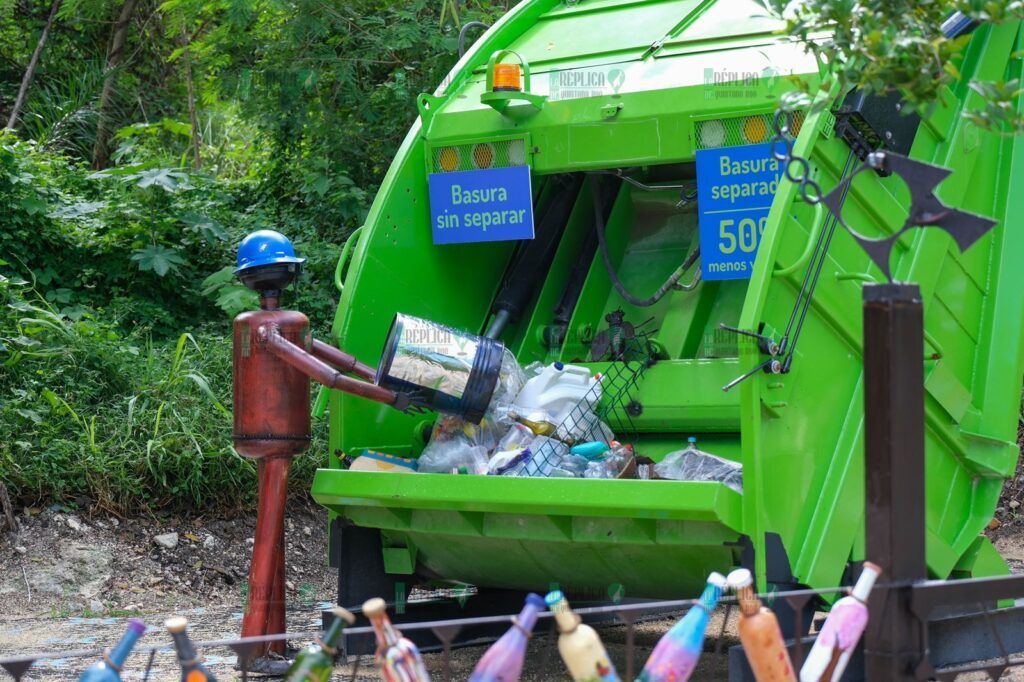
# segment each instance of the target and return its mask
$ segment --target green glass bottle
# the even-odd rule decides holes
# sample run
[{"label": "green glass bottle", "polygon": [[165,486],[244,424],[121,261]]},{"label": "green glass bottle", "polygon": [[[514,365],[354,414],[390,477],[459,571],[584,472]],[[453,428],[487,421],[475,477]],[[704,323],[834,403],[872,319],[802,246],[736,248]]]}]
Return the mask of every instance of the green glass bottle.
[{"label": "green glass bottle", "polygon": [[172,636],[181,669],[180,682],[217,682],[216,678],[202,662],[187,634],[187,620],[182,617],[174,617],[165,621],[165,627]]},{"label": "green glass bottle", "polygon": [[344,609],[339,607],[332,609],[332,613],[335,617],[322,639],[318,639],[312,644],[300,651],[286,673],[285,682],[326,682],[330,679],[334,664],[334,658],[337,653],[337,647],[345,627],[355,622],[355,615]]}]

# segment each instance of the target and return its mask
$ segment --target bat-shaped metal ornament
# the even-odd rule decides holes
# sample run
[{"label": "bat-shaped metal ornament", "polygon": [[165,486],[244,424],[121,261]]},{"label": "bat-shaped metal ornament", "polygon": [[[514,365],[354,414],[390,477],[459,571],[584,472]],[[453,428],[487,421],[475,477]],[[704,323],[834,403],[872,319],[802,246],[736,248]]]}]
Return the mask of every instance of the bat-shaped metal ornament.
[{"label": "bat-shaped metal ornament", "polygon": [[[935,227],[945,230],[956,242],[961,251],[965,251],[996,225],[996,221],[947,206],[935,194],[936,189],[953,171],[890,152],[880,151],[869,155],[866,161],[857,171],[846,178],[821,199],[838,221],[853,237],[883,273],[889,281],[893,281],[890,266],[890,256],[893,245],[907,231],[915,227]],[[890,236],[882,239],[870,239],[859,234],[846,223],[842,215],[843,198],[856,176],[866,170],[894,173],[903,179],[910,191],[910,210],[907,220],[899,230]]]}]

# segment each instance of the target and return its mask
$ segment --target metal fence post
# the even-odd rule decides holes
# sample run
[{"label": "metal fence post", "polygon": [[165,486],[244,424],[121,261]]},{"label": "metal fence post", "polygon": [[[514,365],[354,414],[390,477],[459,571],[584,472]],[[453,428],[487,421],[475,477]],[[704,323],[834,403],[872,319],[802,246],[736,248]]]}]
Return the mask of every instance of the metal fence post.
[{"label": "metal fence post", "polygon": [[865,412],[865,508],[866,556],[885,570],[882,582],[894,587],[874,589],[870,605],[871,615],[865,645],[867,679],[875,681],[914,680],[914,670],[924,651],[924,625],[910,609],[911,584],[926,578],[925,549],[925,496],[923,356],[924,350],[922,301],[917,284],[866,284],[863,289]]}]

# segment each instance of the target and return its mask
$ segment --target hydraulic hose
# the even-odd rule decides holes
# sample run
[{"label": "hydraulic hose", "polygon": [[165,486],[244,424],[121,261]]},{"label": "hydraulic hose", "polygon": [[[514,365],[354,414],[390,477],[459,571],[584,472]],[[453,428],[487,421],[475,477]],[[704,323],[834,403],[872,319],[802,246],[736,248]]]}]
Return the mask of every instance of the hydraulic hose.
[{"label": "hydraulic hose", "polygon": [[677,287],[688,291],[694,289],[700,281],[699,272],[690,284],[684,285],[678,284],[688,269],[696,262],[700,255],[700,248],[695,249],[657,291],[647,299],[642,299],[629,292],[616,273],[609,254],[605,234],[606,227],[598,196],[595,191],[594,196],[594,203],[595,223],[599,247],[606,270],[613,285],[620,295],[630,304],[639,307],[650,307],[660,301],[670,291]]},{"label": "hydraulic hose", "polygon": [[460,31],[458,39],[458,47],[460,59],[464,55],[467,49],[466,40],[468,31],[473,28],[483,28],[485,31],[491,27],[487,24],[479,21],[472,21],[465,24]]}]

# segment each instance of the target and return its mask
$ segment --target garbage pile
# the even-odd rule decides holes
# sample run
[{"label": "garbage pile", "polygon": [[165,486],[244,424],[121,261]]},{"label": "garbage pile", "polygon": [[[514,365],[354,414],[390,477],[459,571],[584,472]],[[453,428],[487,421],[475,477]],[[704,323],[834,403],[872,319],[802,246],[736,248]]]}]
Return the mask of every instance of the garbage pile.
[{"label": "garbage pile", "polygon": [[417,397],[422,406],[439,412],[428,443],[417,460],[368,450],[349,462],[349,470],[567,478],[657,478],[693,481],[719,481],[742,493],[742,465],[699,450],[693,437],[686,449],[671,453],[659,463],[637,456],[632,445],[619,442],[611,427],[602,418],[602,397],[606,407],[623,397],[629,385],[615,379],[614,370],[609,370],[610,379],[579,365],[534,362],[523,369],[512,353],[499,342],[416,317],[398,313],[391,326],[377,377],[379,385]]},{"label": "garbage pile", "polygon": [[419,472],[542,477],[614,478],[636,469],[632,447],[617,442],[611,428],[599,419],[595,411],[601,397],[601,375],[592,375],[587,367],[553,363],[549,365],[534,363],[522,369],[506,349],[494,395],[482,420],[475,424],[457,416],[441,415],[436,422],[429,442],[418,460]]}]

